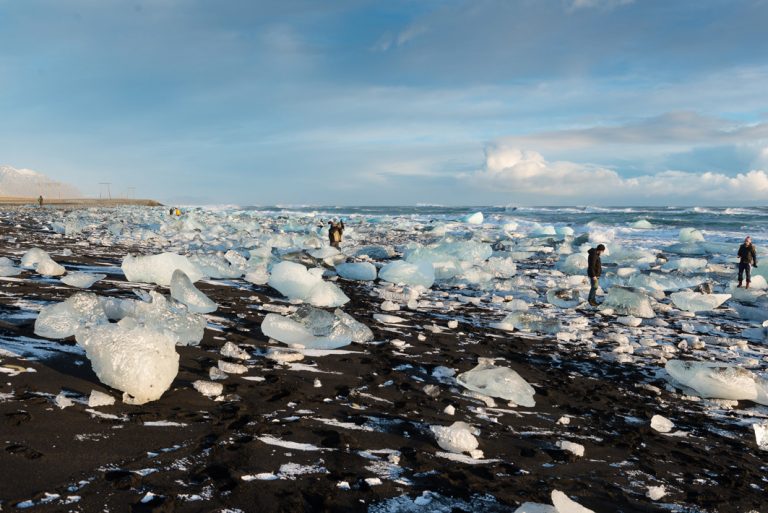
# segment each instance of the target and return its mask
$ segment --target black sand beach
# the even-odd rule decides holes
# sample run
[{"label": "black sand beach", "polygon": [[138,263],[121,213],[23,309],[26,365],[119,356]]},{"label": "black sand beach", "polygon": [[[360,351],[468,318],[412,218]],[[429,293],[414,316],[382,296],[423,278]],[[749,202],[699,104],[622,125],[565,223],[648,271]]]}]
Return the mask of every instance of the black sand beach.
[{"label": "black sand beach", "polygon": [[[162,399],[136,407],[121,402],[119,393],[101,384],[74,340],[46,341],[35,336],[31,305],[64,300],[76,290],[26,270],[20,277],[0,279],[0,338],[28,344],[38,341],[37,359],[1,355],[0,421],[3,449],[0,453],[0,509],[11,512],[23,506],[35,511],[121,512],[390,511],[513,511],[524,501],[551,504],[550,493],[556,488],[595,512],[766,512],[767,461],[756,447],[752,427],[707,415],[705,405],[670,391],[657,366],[630,366],[600,358],[573,342],[527,337],[485,327],[492,320],[483,304],[467,303],[448,318],[442,310],[400,310],[403,325],[386,325],[372,320],[382,300],[371,292],[371,285],[340,280],[336,282],[352,300],[343,309],[371,328],[380,344],[352,345],[323,356],[308,356],[294,368],[263,358],[270,344],[259,328],[268,306],[287,304],[274,289],[240,281],[198,282],[197,287],[219,304],[199,347],[178,347],[181,371]],[[0,255],[16,259],[27,249],[40,246],[68,269],[101,270],[109,276],[88,290],[103,296],[134,297],[133,288],[168,292],[162,287],[127,283],[119,267],[125,253],[149,253],[150,247],[80,245],[77,237],[62,237],[42,228],[33,210],[20,209],[2,216]],[[476,366],[478,357],[497,358],[497,365],[509,365],[536,388],[535,408],[513,407],[498,399],[494,407],[464,395],[458,386],[431,375],[436,366],[448,366],[462,373]],[[251,353],[247,374],[226,378],[224,400],[216,402],[198,393],[190,383],[208,377],[208,369],[220,359],[219,348],[229,340]],[[463,420],[476,427],[485,460],[455,461],[442,456],[428,427]],[[93,389],[116,396],[115,405],[90,409],[84,402]],[[677,435],[656,433],[648,424],[655,413],[673,419]],[[584,445],[584,457],[578,457],[555,444],[563,439]],[[668,495],[656,502],[647,497],[648,487],[664,483]],[[62,390],[77,402],[62,410],[52,401]],[[532,262],[519,265],[521,273],[536,266]],[[458,319],[458,328],[447,328],[450,319]],[[393,338],[407,343],[399,347],[389,343]],[[456,415],[443,412],[451,404]]]}]

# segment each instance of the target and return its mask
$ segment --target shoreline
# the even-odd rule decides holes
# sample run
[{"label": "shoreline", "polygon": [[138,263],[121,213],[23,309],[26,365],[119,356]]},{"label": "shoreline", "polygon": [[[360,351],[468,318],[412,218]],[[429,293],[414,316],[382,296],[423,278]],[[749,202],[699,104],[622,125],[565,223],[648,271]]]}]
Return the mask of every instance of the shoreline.
[{"label": "shoreline", "polygon": [[[37,351],[37,359],[10,357],[0,352],[0,367],[26,370],[0,379],[0,419],[4,419],[3,449],[0,453],[0,507],[31,503],[34,511],[157,511],[397,511],[395,500],[447,502],[459,511],[513,512],[522,502],[550,503],[550,492],[557,488],[595,512],[747,512],[761,508],[764,492],[751,486],[764,478],[764,461],[747,426],[736,427],[727,418],[710,416],[703,401],[692,401],[670,390],[655,366],[627,365],[595,355],[602,349],[548,336],[527,336],[487,327],[494,319],[481,303],[466,302],[449,310],[429,307],[393,312],[405,320],[400,325],[378,323],[372,315],[383,311],[376,283],[335,281],[352,300],[342,309],[373,330],[377,344],[353,344],[320,356],[309,354],[297,365],[282,365],[264,357],[275,345],[260,332],[266,314],[295,306],[269,287],[236,280],[202,280],[195,285],[221,307],[211,315],[200,346],[178,348],[181,369],[172,386],[160,399],[137,407],[123,403],[118,392],[100,383],[72,338],[59,342],[34,336],[35,307],[60,302],[80,291],[29,270],[14,278],[2,278],[0,345],[18,340],[19,347]],[[125,253],[157,254],[156,246],[101,244],[95,236],[84,251],[83,234],[67,237],[47,230],[45,209],[0,215],[0,236],[14,242],[0,252],[15,261],[30,247],[41,247],[67,269],[108,274],[87,291],[107,297],[136,298],[134,290],[168,293],[167,287],[127,282],[119,268]],[[482,356],[514,369],[536,389],[535,408],[514,407],[499,399],[492,407],[442,379],[435,369],[446,366],[460,373],[472,369]],[[449,459],[437,445],[428,427],[460,420],[478,427],[483,460]],[[225,342],[233,342],[250,354],[247,373],[225,378],[223,401],[206,398],[191,387],[195,380],[207,380]],[[654,413],[672,417],[678,434],[660,434],[647,424]],[[88,408],[86,399],[93,389],[117,398],[113,406]],[[666,485],[668,496],[658,503],[647,498],[648,485]],[[585,446],[585,455],[580,458],[556,444],[566,440]],[[436,286],[428,298],[447,302],[454,289]],[[586,310],[582,315],[600,330],[611,321]],[[520,263],[520,273],[538,272],[545,262]],[[54,401],[62,391],[76,403],[61,410]],[[455,416],[445,413],[446,406],[456,407]]]}]

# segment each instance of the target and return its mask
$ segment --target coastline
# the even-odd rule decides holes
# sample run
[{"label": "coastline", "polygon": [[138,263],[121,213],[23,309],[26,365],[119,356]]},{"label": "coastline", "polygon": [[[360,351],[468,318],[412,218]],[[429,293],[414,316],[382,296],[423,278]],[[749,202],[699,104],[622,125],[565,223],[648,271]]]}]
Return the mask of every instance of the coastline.
[{"label": "coastline", "polygon": [[[163,206],[163,204],[155,200],[149,199],[130,199],[120,198],[108,199],[86,198],[66,198],[60,199],[44,198],[43,207],[70,207],[74,208],[132,206]],[[0,196],[0,207],[11,206],[37,206],[38,199],[33,197],[6,197]]]},{"label": "coastline", "polygon": [[[62,301],[78,290],[27,270],[18,277],[2,279],[0,336],[31,348],[39,344],[38,360],[1,356],[0,366],[24,371],[3,377],[0,387],[4,450],[0,454],[0,506],[31,503],[35,511],[123,511],[130,505],[137,511],[221,511],[231,507],[245,511],[366,511],[403,496],[439,504],[443,497],[467,504],[466,510],[513,511],[522,501],[549,503],[551,490],[559,489],[595,511],[647,512],[682,511],[651,502],[646,496],[648,483],[667,483],[670,503],[691,505],[701,511],[746,511],[761,507],[764,492],[751,486],[764,478],[764,462],[759,452],[745,450],[743,440],[752,436],[747,425],[736,430],[726,419],[709,416],[704,405],[671,392],[653,367],[629,366],[596,357],[592,349],[552,338],[535,338],[490,328],[480,322],[489,312],[469,301],[451,313],[427,309],[396,311],[406,321],[400,325],[381,324],[373,318],[383,300],[372,295],[372,285],[341,280],[336,282],[352,300],[343,309],[372,329],[379,344],[354,344],[321,356],[307,355],[300,366],[282,365],[263,357],[272,345],[259,328],[266,313],[292,305],[272,289],[236,280],[204,280],[196,285],[219,305],[198,347],[178,347],[181,372],[160,400],[136,407],[121,402],[117,392],[101,384],[71,338],[59,343],[34,336],[30,306]],[[154,253],[155,247],[92,244],[84,251],[81,236],[65,237],[44,228],[32,211],[20,221],[10,216],[0,219],[0,237],[15,241],[0,253],[16,261],[27,248],[41,247],[68,269],[108,274],[87,291],[109,297],[134,298],[133,290],[168,292],[164,287],[127,282],[118,267],[125,253]],[[518,371],[536,389],[535,408],[512,407],[499,399],[493,407],[446,384],[433,374],[439,365],[469,371],[480,357],[494,358]],[[434,441],[428,427],[467,419],[479,427],[484,460],[448,459]],[[247,373],[224,380],[226,399],[216,402],[197,393],[190,383],[207,378],[226,340],[250,352]],[[649,428],[648,419],[661,411],[673,419],[680,434],[664,435]],[[82,403],[93,389],[116,396],[116,405],[93,409]],[[585,445],[585,456],[580,458],[555,444],[565,439]],[[53,401],[62,390],[75,400],[75,405],[60,410]],[[584,312],[599,328],[609,322]],[[427,384],[440,389],[436,397],[424,391]],[[444,413],[447,405],[456,406],[457,416]],[[449,318],[459,321],[456,328],[446,327]],[[522,273],[543,265],[535,260]],[[713,459],[713,437],[717,443],[717,457]],[[402,347],[386,342],[401,339]],[[496,498],[484,503],[485,493]]]}]

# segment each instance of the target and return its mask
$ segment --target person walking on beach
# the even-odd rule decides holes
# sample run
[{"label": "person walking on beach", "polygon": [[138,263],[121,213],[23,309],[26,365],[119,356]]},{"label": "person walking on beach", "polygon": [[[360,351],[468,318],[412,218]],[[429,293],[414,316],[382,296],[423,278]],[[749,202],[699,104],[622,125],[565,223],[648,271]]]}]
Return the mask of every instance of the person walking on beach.
[{"label": "person walking on beach", "polygon": [[329,221],[329,237],[330,245],[335,248],[339,249],[342,238],[342,234],[344,229],[343,221],[333,222],[335,221]]},{"label": "person walking on beach", "polygon": [[39,208],[43,206],[43,197],[41,194],[38,199]]},{"label": "person walking on beach", "polygon": [[605,248],[604,244],[600,244],[595,248],[591,248],[588,252],[588,267],[587,272],[591,286],[589,294],[588,301],[591,306],[598,306],[596,299],[596,295],[602,270],[600,255],[604,252]]},{"label": "person walking on beach", "polygon": [[751,280],[751,267],[757,267],[757,256],[755,247],[751,241],[751,237],[747,236],[743,244],[739,247],[737,255],[740,259],[738,271],[738,283],[737,287],[742,287],[744,274],[746,274],[746,288],[749,288]]}]

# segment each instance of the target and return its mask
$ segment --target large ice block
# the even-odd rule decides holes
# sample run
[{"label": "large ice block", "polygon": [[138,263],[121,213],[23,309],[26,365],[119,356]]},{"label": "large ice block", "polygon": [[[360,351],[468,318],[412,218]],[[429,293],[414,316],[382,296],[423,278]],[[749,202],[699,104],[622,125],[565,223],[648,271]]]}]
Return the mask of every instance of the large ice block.
[{"label": "large ice block", "polygon": [[494,365],[493,361],[481,358],[478,365],[471,370],[458,375],[456,379],[458,383],[468,389],[482,394],[507,400],[522,406],[531,407],[535,406],[534,394],[535,390],[515,371],[506,367],[498,367]]},{"label": "large ice block", "polygon": [[173,273],[170,285],[171,296],[178,301],[186,305],[190,312],[197,313],[210,313],[215,311],[219,306],[196,287],[195,287],[187,275],[181,270],[177,269]]},{"label": "large ice block", "polygon": [[741,367],[711,362],[669,360],[665,367],[667,373],[679,383],[693,389],[703,397],[736,400],[748,400],[768,406],[768,381]]},{"label": "large ice block", "polygon": [[167,252],[158,255],[140,256],[126,255],[122,262],[122,268],[127,280],[133,282],[153,283],[164,286],[170,286],[174,270],[181,269],[193,283],[200,279],[205,275],[185,256],[173,253]]}]

